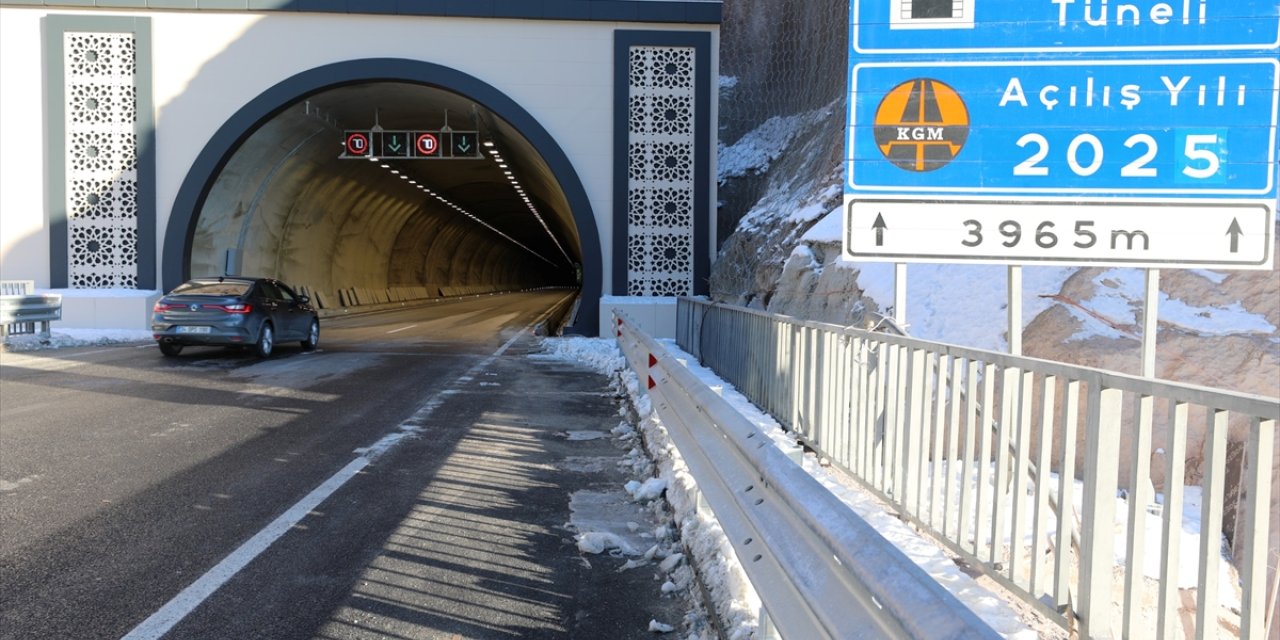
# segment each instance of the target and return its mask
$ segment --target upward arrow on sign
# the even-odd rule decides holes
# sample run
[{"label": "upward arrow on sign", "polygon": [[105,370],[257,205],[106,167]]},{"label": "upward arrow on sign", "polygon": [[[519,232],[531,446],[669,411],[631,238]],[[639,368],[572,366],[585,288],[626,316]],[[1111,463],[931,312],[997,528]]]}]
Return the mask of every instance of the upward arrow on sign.
[{"label": "upward arrow on sign", "polygon": [[1243,235],[1243,231],[1238,222],[1238,218],[1234,218],[1226,234],[1230,236],[1230,253],[1238,253],[1240,236]]}]

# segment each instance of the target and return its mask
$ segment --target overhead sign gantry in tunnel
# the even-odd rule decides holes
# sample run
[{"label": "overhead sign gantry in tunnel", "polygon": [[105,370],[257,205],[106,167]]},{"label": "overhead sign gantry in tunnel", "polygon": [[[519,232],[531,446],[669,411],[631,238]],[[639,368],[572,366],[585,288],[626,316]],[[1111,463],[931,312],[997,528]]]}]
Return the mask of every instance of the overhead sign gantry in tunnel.
[{"label": "overhead sign gantry in tunnel", "polygon": [[347,288],[468,287],[510,290],[544,286],[579,286],[583,261],[578,230],[565,195],[542,156],[512,124],[466,96],[434,86],[404,82],[362,82],[324,89],[299,98],[257,124],[236,146],[211,182],[194,225],[189,265],[189,274],[265,274],[323,293]]}]

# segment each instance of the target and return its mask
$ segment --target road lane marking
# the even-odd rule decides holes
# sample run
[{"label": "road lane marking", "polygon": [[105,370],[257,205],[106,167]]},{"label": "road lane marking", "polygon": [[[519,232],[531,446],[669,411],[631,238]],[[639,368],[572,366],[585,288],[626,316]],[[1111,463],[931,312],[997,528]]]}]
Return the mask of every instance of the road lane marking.
[{"label": "road lane marking", "polygon": [[370,460],[362,456],[357,458],[327,480],[181,592],[155,613],[124,636],[124,640],[151,640],[160,638],[271,545],[305,517],[344,484],[368,465]]},{"label": "road lane marking", "polygon": [[416,327],[420,325],[416,324],[413,324],[398,329],[392,330],[387,332],[387,334],[392,334],[407,330]]},{"label": "road lane marking", "polygon": [[490,355],[475,364],[446,388],[434,395],[394,431],[381,438],[371,446],[356,450],[357,457],[260,531],[123,637],[122,640],[157,640],[162,637],[264,551],[368,465],[400,442],[421,431],[427,418],[449,397],[458,393],[458,388],[500,357],[519,339],[532,329],[526,326]]}]

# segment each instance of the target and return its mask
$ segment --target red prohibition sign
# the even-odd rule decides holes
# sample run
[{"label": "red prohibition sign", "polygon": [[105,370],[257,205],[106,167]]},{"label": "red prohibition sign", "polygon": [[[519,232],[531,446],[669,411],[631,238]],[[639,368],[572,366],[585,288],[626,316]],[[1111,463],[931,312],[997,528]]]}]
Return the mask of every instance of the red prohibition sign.
[{"label": "red prohibition sign", "polygon": [[365,133],[347,133],[347,155],[352,156],[365,156],[369,155],[369,134]]},{"label": "red prohibition sign", "polygon": [[439,149],[439,142],[437,136],[431,133],[421,133],[416,136],[415,141],[415,146],[419,155],[426,156],[435,155]]}]

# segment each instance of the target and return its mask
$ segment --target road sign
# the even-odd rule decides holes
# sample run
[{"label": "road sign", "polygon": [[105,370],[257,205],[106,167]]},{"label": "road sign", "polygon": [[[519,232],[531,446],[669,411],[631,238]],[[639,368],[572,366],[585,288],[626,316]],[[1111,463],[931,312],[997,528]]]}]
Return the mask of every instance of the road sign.
[{"label": "road sign", "polygon": [[1010,61],[947,63],[863,63],[852,68],[853,109],[850,133],[850,187],[855,190],[891,192],[1210,196],[1234,195],[1264,197],[1275,193],[1277,107],[1280,102],[1280,61],[1256,57],[1252,59],[1125,61]]},{"label": "road sign", "polygon": [[456,131],[451,133],[452,156],[459,157],[474,156],[479,154],[479,146],[477,134],[472,132],[460,132]]},{"label": "road sign", "polygon": [[380,140],[377,156],[387,158],[408,158],[414,155],[412,140],[413,132],[403,131],[385,131],[375,135],[375,139]]},{"label": "road sign", "polygon": [[366,131],[348,131],[344,133],[344,157],[364,158],[369,156],[371,152],[371,144],[370,133]]},{"label": "road sign", "polygon": [[937,262],[970,261],[1025,264],[1066,264],[1099,263],[1136,266],[1228,266],[1238,268],[1264,268],[1270,265],[1275,210],[1265,204],[1212,203],[1177,201],[1154,203],[1007,201],[969,200],[913,200],[859,199],[849,202],[845,242],[847,250],[862,258],[898,261]]},{"label": "road sign", "polygon": [[1177,51],[1220,51],[1269,49],[1280,45],[1280,16],[1274,0],[1118,0],[853,0],[851,8],[851,50],[857,54],[918,54],[1008,52],[1035,53]]},{"label": "road sign", "polygon": [[1059,263],[1163,267],[1206,266],[1265,269],[1271,265],[1280,163],[1280,12],[1272,0],[851,0],[848,131],[846,143],[845,254],[848,258],[932,262]]},{"label": "road sign", "polygon": [[344,151],[340,159],[359,159],[378,158],[398,160],[450,159],[479,159],[484,157],[479,148],[479,134],[475,131],[405,130],[360,131],[344,131]]},{"label": "road sign", "polygon": [[415,132],[414,137],[414,146],[417,157],[429,157],[441,155],[441,147],[438,134],[430,132]]}]

